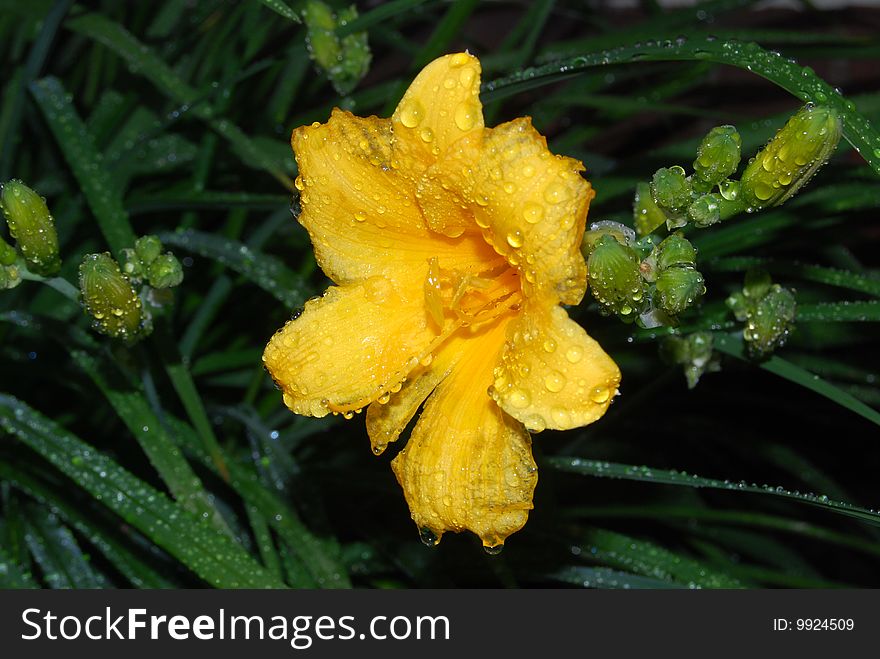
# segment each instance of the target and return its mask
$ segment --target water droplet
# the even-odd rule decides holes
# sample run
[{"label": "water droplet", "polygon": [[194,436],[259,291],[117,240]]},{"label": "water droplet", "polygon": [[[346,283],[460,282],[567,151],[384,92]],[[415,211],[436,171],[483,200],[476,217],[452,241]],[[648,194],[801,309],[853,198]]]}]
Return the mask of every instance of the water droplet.
[{"label": "water droplet", "polygon": [[566,382],[566,377],[557,371],[551,371],[545,378],[544,382],[546,389],[552,393],[557,393],[562,390]]},{"label": "water droplet", "polygon": [[501,543],[496,545],[484,545],[483,549],[486,554],[494,556],[499,554],[504,550],[504,545],[505,544]]},{"label": "water droplet", "polygon": [[508,401],[511,406],[518,409],[524,409],[530,404],[531,400],[527,392],[521,389],[515,388],[510,393],[508,397]]},{"label": "water droplet", "polygon": [[456,125],[460,130],[465,131],[471,130],[475,126],[477,122],[480,110],[472,101],[466,101],[459,104],[455,111],[454,117],[454,121]]},{"label": "water droplet", "polygon": [[571,363],[578,363],[582,359],[583,355],[583,349],[578,346],[571,346],[566,352],[566,359]]},{"label": "water droplet", "polygon": [[509,245],[514,248],[520,248],[523,244],[523,236],[522,232],[518,230],[514,230],[513,232],[508,233],[506,239]]},{"label": "water droplet", "polygon": [[591,393],[590,397],[593,402],[600,404],[607,402],[610,396],[610,391],[607,387],[603,386],[595,387]]},{"label": "water droplet", "polygon": [[534,202],[526,202],[523,207],[523,216],[526,221],[531,224],[535,224],[541,221],[544,216],[544,210],[540,205]]},{"label": "water droplet", "polygon": [[557,347],[557,344],[555,340],[551,338],[544,341],[543,346],[544,350],[548,353],[554,353]]},{"label": "water droplet", "polygon": [[366,216],[363,212],[359,211],[354,213],[354,219],[359,222],[363,222],[366,220]]},{"label": "water droplet", "polygon": [[428,127],[425,127],[420,130],[419,135],[422,141],[426,143],[432,142],[434,138],[434,134],[432,129]]},{"label": "water droplet", "polygon": [[409,128],[415,128],[424,119],[424,109],[420,101],[413,99],[409,99],[404,102],[399,115],[400,122],[405,126]]}]

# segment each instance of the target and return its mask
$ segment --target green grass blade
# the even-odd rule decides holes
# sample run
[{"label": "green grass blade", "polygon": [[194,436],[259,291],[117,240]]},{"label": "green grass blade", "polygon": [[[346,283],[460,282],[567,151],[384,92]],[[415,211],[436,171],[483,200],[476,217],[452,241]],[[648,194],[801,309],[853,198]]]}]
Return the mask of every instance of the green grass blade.
[{"label": "green grass blade", "polygon": [[52,588],[107,588],[109,584],[105,577],[96,571],[89,563],[86,555],[82,550],[70,530],[59,522],[57,516],[33,506],[28,514],[26,539],[32,554],[42,573],[44,581]]},{"label": "green grass blade", "polygon": [[801,101],[825,104],[837,110],[843,123],[845,138],[875,171],[880,175],[880,135],[864,115],[857,110],[854,104],[809,69],[789,61],[779,54],[765,50],[755,43],[742,43],[735,41],[721,41],[708,37],[686,38],[674,35],[666,37],[662,35],[644,43],[626,45],[588,53],[560,61],[526,69],[504,78],[486,83],[482,99],[486,102],[503,98],[527,89],[533,89],[565,79],[591,67],[647,61],[707,61],[739,67],[761,76],[783,88]]},{"label": "green grass blade", "polygon": [[553,580],[586,588],[609,589],[678,589],[687,588],[687,586],[671,581],[663,580],[601,567],[596,568],[577,566],[569,566],[547,576]]},{"label": "green grass blade", "polygon": [[261,3],[278,14],[296,23],[301,23],[302,21],[300,17],[287,3],[282,0],[260,0]]},{"label": "green grass blade", "polygon": [[311,287],[299,276],[282,264],[280,260],[252,249],[242,243],[219,236],[192,230],[187,231],[163,233],[159,236],[164,244],[184,249],[219,262],[242,275],[265,290],[289,309],[293,309],[302,305],[311,293]]},{"label": "green grass blade", "polygon": [[[758,364],[762,369],[775,374],[803,387],[821,395],[870,421],[875,424],[880,425],[880,412],[866,405],[851,395],[816,375],[775,355]],[[715,332],[714,337],[714,347],[719,351],[748,362],[744,351],[743,342],[741,336]]]},{"label": "green grass blade", "polygon": [[231,121],[215,116],[215,109],[192,87],[151,50],[123,27],[100,14],[91,13],[78,16],[65,22],[67,27],[102,43],[129,63],[130,67],[147,78],[166,95],[181,105],[182,111],[190,111],[230,143],[245,164],[259,168],[271,174],[290,191],[295,190],[292,179],[284,172],[284,164],[259,146]]},{"label": "green grass blade", "polygon": [[[332,541],[318,538],[307,529],[297,514],[262,484],[255,472],[232,460],[229,464],[230,484],[248,504],[254,506],[265,516],[283,544],[297,556],[297,563],[302,563],[306,572],[299,571],[300,578],[309,580],[292,582],[291,586],[302,587],[347,588],[351,586],[339,555],[339,550]],[[189,426],[169,417],[168,422],[176,439],[208,468],[217,470]]]},{"label": "green grass blade", "polygon": [[75,530],[103,555],[134,588],[172,588],[173,584],[129,550],[128,546],[103,529],[95,520],[87,517],[83,509],[70,502],[70,494],[47,486],[26,473],[23,469],[0,462],[0,476],[28,495],[51,509],[68,525]]},{"label": "green grass blade", "polygon": [[232,539],[216,530],[210,523],[173,503],[163,494],[134,476],[105,455],[14,397],[0,394],[0,426],[42,456],[107,507],[179,560],[212,586],[231,588],[267,588],[284,586],[275,579]]},{"label": "green grass blade", "polygon": [[381,4],[359,16],[355,19],[336,28],[336,33],[340,38],[366,30],[373,26],[400,15],[425,3],[427,0],[391,0]]},{"label": "green grass blade", "polygon": [[872,301],[847,301],[828,303],[802,304],[797,307],[797,322],[880,322],[880,301],[874,300]]},{"label": "green grass blade", "polygon": [[102,156],[97,150],[89,133],[73,107],[60,81],[55,78],[45,78],[32,84],[31,91],[44,116],[88,203],[109,246],[116,256],[124,248],[133,246],[135,237],[116,187],[104,167]]},{"label": "green grass blade", "polygon": [[570,473],[599,477],[640,481],[662,484],[760,494],[789,499],[819,507],[875,525],[880,525],[880,513],[844,502],[832,500],[825,496],[788,490],[783,488],[766,485],[749,484],[744,481],[735,481],[706,478],[677,471],[572,457],[555,456],[546,459],[546,463],[553,468]]},{"label": "green grass blade", "polygon": [[706,269],[716,272],[744,272],[753,268],[762,268],[773,274],[778,274],[797,278],[818,283],[857,291],[880,297],[880,278],[865,274],[839,269],[807,264],[782,262],[771,259],[756,257],[728,257],[712,260],[706,263]]},{"label": "green grass blade", "polygon": [[29,571],[23,568],[14,561],[6,552],[3,546],[0,544],[0,589],[36,589],[41,588]]},{"label": "green grass blade", "polygon": [[581,555],[592,561],[596,561],[607,566],[666,581],[673,581],[694,588],[738,588],[743,586],[740,581],[701,562],[672,552],[658,545],[608,530],[594,528],[587,531],[586,536],[581,544]]}]

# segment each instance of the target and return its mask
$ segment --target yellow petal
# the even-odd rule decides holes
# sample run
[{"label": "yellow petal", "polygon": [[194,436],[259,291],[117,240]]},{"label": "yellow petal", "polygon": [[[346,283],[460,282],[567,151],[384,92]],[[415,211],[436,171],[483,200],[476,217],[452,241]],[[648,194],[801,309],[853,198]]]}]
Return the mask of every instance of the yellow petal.
[{"label": "yellow petal", "polygon": [[[549,297],[567,304],[579,304],[586,289],[586,266],[579,248],[589,205],[595,193],[588,182],[579,175],[584,166],[577,160],[551,154],[544,138],[532,126],[529,118],[521,118],[484,131],[480,140],[471,136],[450,148],[445,157],[425,172],[418,186],[420,204],[431,225],[443,222],[445,207],[431,202],[445,191],[453,193],[452,204],[465,205],[494,248],[523,274],[523,290],[527,297]],[[455,217],[452,224],[463,222]]]},{"label": "yellow petal", "polygon": [[292,142],[300,172],[296,185],[301,191],[302,211],[298,219],[310,233],[318,263],[327,275],[338,284],[358,281],[378,275],[394,278],[411,276],[407,271],[414,268],[423,271],[428,259],[435,255],[451,267],[463,267],[483,260],[492,251],[476,236],[467,236],[454,240],[438,235],[428,228],[415,199],[415,188],[410,178],[402,173],[392,154],[391,120],[373,117],[360,118],[336,109],[327,123],[298,128],[293,133]]},{"label": "yellow petal", "polygon": [[301,315],[288,323],[275,334],[265,349],[263,360],[272,377],[282,390],[285,404],[295,412],[320,418],[332,411],[345,413],[358,410],[398,385],[417,364],[436,335],[431,329],[420,297],[423,293],[421,280],[405,286],[383,277],[372,277],[362,282],[328,289],[324,296],[307,302]]},{"label": "yellow petal", "polygon": [[417,175],[440,157],[452,143],[471,133],[481,133],[484,123],[479,93],[481,67],[478,59],[467,53],[457,53],[438,58],[426,66],[418,75],[407,90],[392,117],[394,137],[394,153],[403,166]]},{"label": "yellow petal", "polygon": [[492,379],[492,368],[497,359],[507,322],[501,322],[469,341],[465,352],[451,374],[442,382],[429,399],[407,445],[391,463],[405,494],[413,519],[419,528],[439,538],[444,532],[470,530],[478,535],[486,547],[500,546],[507,536],[521,528],[526,522],[537,480],[536,466],[532,457],[530,437],[521,424],[503,412],[485,392]]},{"label": "yellow petal", "polygon": [[570,319],[563,308],[556,306],[549,310],[533,303],[511,324],[500,362],[494,372],[492,396],[504,410],[525,424],[528,429],[538,431],[548,428],[562,430],[582,426],[593,422],[604,414],[616,393],[620,380],[620,373],[616,364],[580,326]]}]

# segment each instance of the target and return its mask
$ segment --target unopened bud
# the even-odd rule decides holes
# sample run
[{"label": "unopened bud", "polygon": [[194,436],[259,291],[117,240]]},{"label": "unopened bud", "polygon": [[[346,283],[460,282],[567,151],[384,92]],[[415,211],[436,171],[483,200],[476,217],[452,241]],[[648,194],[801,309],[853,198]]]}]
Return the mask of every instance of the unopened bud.
[{"label": "unopened bud", "polygon": [[170,288],[179,285],[183,279],[183,272],[181,264],[177,258],[169,252],[158,256],[147,268],[147,278],[151,286],[158,289]]},{"label": "unopened bud", "polygon": [[730,125],[714,127],[703,139],[698,148],[697,157],[693,164],[694,172],[694,184],[705,190],[710,190],[735,172],[740,162],[741,138],[735,127]]},{"label": "unopened bud", "polygon": [[689,266],[676,266],[660,271],[656,281],[656,289],[659,297],[655,300],[660,309],[673,317],[677,316],[698,301],[706,291],[704,279],[700,272]]},{"label": "unopened bud", "polygon": [[712,225],[720,221],[721,217],[721,204],[723,200],[719,193],[707,193],[697,198],[688,208],[688,216],[695,226],[699,228],[704,228]]},{"label": "unopened bud", "polygon": [[135,251],[137,255],[141,260],[143,265],[146,266],[153,262],[161,253],[163,248],[161,241],[154,235],[145,235],[137,239],[135,243]]},{"label": "unopened bud", "polygon": [[681,233],[677,232],[672,234],[662,241],[656,248],[656,255],[657,267],[662,271],[674,266],[694,266],[696,262],[696,250],[691,243]]},{"label": "unopened bud", "polygon": [[368,71],[371,58],[366,31],[348,35],[340,39],[336,33],[337,27],[345,25],[359,16],[355,4],[335,14],[329,5],[319,0],[310,0],[304,5],[303,16],[307,29],[306,42],[311,58],[325,73],[338,93],[345,95],[351,91]]},{"label": "unopened bud", "polygon": [[604,235],[595,244],[588,260],[588,270],[590,290],[605,312],[616,314],[625,320],[636,319],[645,303],[645,283],[640,273],[638,256],[631,247],[621,244],[611,235]]},{"label": "unopened bud", "polygon": [[8,266],[13,264],[17,259],[17,254],[14,248],[7,243],[1,236],[0,239],[0,266]]},{"label": "unopened bud", "polygon": [[79,284],[85,310],[93,318],[93,328],[101,333],[130,343],[145,335],[148,322],[140,299],[126,276],[122,274],[118,265],[108,253],[86,255],[79,269]]},{"label": "unopened bud", "polygon": [[775,136],[750,162],[741,179],[741,190],[749,207],[758,209],[781,204],[796,193],[830,157],[836,148],[842,133],[842,126],[837,113],[833,108],[807,104],[780,129]]},{"label": "unopened bud", "polygon": [[653,177],[651,185],[651,192],[654,200],[659,207],[675,213],[681,212],[691,203],[692,195],[691,185],[686,176],[683,168],[678,166],[667,168],[662,168],[656,171]]},{"label": "unopened bud", "polygon": [[125,248],[120,251],[119,263],[122,272],[129,278],[139,280],[143,275],[143,265],[141,259],[134,248]]},{"label": "unopened bud", "polygon": [[754,307],[754,312],[748,315],[743,335],[753,356],[762,357],[772,352],[785,344],[792,328],[796,313],[796,302],[793,292],[775,283],[767,293]]},{"label": "unopened bud", "polygon": [[58,272],[61,265],[58,240],[53,219],[44,199],[19,180],[12,180],[0,186],[0,201],[11,235],[16,241],[20,252],[26,263],[29,270],[41,276],[52,276]]},{"label": "unopened bud", "polygon": [[16,288],[21,282],[21,274],[17,264],[10,265],[0,265],[0,290]]}]

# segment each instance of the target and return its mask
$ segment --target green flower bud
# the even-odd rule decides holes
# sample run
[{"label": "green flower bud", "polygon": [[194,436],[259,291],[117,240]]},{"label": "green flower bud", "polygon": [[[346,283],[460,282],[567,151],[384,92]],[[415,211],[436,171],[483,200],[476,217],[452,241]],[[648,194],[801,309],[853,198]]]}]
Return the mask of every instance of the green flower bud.
[{"label": "green flower bud", "polygon": [[697,157],[693,164],[695,184],[699,184],[703,189],[708,190],[717,185],[736,171],[740,160],[741,139],[735,127],[730,125],[714,127],[703,139],[698,148]]},{"label": "green flower bud", "polygon": [[748,314],[743,336],[748,343],[749,353],[756,357],[762,357],[772,352],[785,344],[792,328],[796,313],[796,301],[792,292],[775,283],[766,294],[755,305],[752,313]]},{"label": "green flower bud", "polygon": [[721,217],[720,207],[723,199],[718,193],[708,193],[697,198],[688,208],[688,216],[695,226],[699,228],[705,228],[720,221]]},{"label": "green flower bud", "polygon": [[306,42],[311,58],[325,73],[338,93],[342,95],[348,94],[368,71],[371,58],[366,32],[351,34],[340,39],[336,33],[337,27],[345,25],[358,17],[357,8],[353,5],[335,15],[330,6],[319,0],[309,0],[302,11],[307,30]]},{"label": "green flower bud", "polygon": [[636,230],[640,236],[644,236],[652,232],[666,222],[667,217],[663,210],[659,207],[652,196],[650,184],[642,182],[637,184],[633,208],[634,222]]},{"label": "green flower bud", "polygon": [[657,277],[656,286],[658,297],[655,301],[661,310],[673,317],[677,316],[695,303],[706,291],[704,279],[700,272],[691,267],[677,266],[662,270]]},{"label": "green flower bud", "polygon": [[153,262],[162,252],[163,247],[161,241],[155,235],[145,235],[137,239],[135,243],[135,251],[145,267]]},{"label": "green flower bud", "polygon": [[58,272],[61,265],[58,240],[53,219],[44,199],[19,180],[11,180],[0,187],[0,203],[12,237],[16,240],[19,250],[30,271],[42,276],[52,276]]},{"label": "green flower bud", "polygon": [[0,266],[8,266],[14,264],[17,259],[17,254],[14,248],[7,243],[1,236],[0,239]]},{"label": "green flower bud", "polygon": [[775,136],[749,163],[741,179],[741,191],[750,208],[758,209],[781,204],[796,193],[830,157],[836,148],[842,133],[842,126],[836,110],[828,107],[807,104],[780,129]]},{"label": "green flower bud", "polygon": [[79,283],[83,304],[87,313],[93,318],[93,328],[100,333],[131,343],[140,338],[147,332],[148,320],[143,310],[141,301],[128,279],[120,270],[118,265],[108,253],[86,255],[79,269]]},{"label": "green flower bud", "polygon": [[131,279],[138,280],[143,277],[143,267],[141,259],[134,248],[125,248],[120,251],[120,257],[119,261],[122,273]]},{"label": "green flower bud", "polygon": [[713,352],[713,335],[709,332],[696,332],[685,337],[673,336],[666,337],[660,344],[660,353],[662,358],[669,363],[682,366],[689,389],[693,389],[697,384],[701,376],[706,372],[715,372],[720,370],[720,364]]},{"label": "green flower bud", "polygon": [[692,195],[691,185],[686,176],[683,168],[679,166],[668,168],[662,168],[656,171],[652,179],[651,188],[652,197],[658,206],[678,214],[691,203]]},{"label": "green flower bud", "polygon": [[629,227],[621,223],[613,221],[599,221],[591,224],[585,233],[582,242],[582,252],[586,258],[588,257],[599,240],[606,235],[610,235],[623,245],[632,245],[635,241],[635,232]]},{"label": "green flower bud", "polygon": [[594,297],[600,304],[604,312],[616,314],[625,320],[636,319],[645,302],[646,287],[640,273],[638,256],[633,249],[620,243],[612,235],[604,235],[596,242],[588,260],[588,273],[590,289]]},{"label": "green flower bud", "polygon": [[0,265],[0,290],[16,288],[21,282],[21,274],[18,265],[14,264],[10,265]]},{"label": "green flower bud", "polygon": [[147,268],[147,279],[152,287],[160,289],[175,287],[181,283],[183,279],[183,272],[181,264],[177,258],[169,252],[168,252],[157,257]]},{"label": "green flower bud", "polygon": [[657,267],[662,271],[674,266],[694,266],[696,262],[696,250],[693,245],[679,232],[672,234],[662,241],[657,247],[656,255],[657,259]]}]

